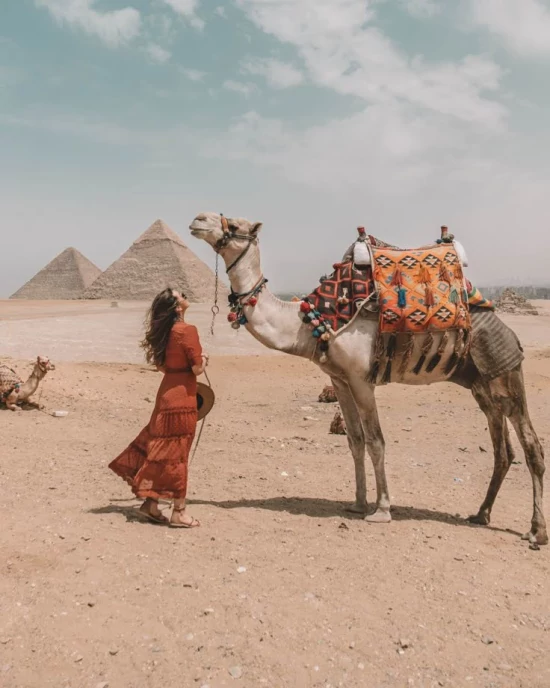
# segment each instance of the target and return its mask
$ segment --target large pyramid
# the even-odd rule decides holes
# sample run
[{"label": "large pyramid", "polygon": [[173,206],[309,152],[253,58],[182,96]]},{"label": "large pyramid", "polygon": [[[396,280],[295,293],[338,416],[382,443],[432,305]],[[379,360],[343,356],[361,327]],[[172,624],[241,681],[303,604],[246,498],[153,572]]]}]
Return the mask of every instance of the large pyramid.
[{"label": "large pyramid", "polygon": [[[157,220],[134,242],[128,250],[103,273],[85,292],[83,299],[150,300],[160,291],[169,286],[183,291],[191,302],[206,302],[212,300],[214,293],[214,275],[210,268],[195,255],[181,240],[176,233],[161,220]],[[221,293],[227,293],[226,287],[220,284]]]},{"label": "large pyramid", "polygon": [[47,300],[68,300],[81,298],[84,292],[97,278],[101,273],[100,269],[74,248],[70,247],[66,249],[41,270],[30,280],[11,296],[12,299]]}]

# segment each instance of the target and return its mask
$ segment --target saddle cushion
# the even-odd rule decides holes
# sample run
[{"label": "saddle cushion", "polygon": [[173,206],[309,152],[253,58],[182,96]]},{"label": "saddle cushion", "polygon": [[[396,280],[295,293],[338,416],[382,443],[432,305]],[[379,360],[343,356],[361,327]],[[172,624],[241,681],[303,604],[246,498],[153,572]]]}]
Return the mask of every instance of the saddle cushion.
[{"label": "saddle cushion", "polygon": [[468,302],[461,262],[453,245],[442,244],[417,249],[403,250],[371,246],[373,258],[373,277],[379,299],[380,311],[380,329],[381,333],[443,331],[451,329],[470,330]]}]

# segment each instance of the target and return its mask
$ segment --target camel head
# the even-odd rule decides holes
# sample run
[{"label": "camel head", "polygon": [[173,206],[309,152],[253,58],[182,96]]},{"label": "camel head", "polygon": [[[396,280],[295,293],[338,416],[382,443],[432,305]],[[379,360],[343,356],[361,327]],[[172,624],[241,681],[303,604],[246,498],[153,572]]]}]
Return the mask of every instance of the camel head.
[{"label": "camel head", "polygon": [[224,260],[229,263],[236,259],[250,243],[256,240],[262,226],[261,222],[251,222],[243,218],[227,218],[217,213],[209,212],[197,215],[189,227],[192,235],[204,240],[223,256]]},{"label": "camel head", "polygon": [[44,376],[48,371],[55,370],[55,365],[51,362],[49,358],[47,357],[38,356],[36,362],[35,366]]}]

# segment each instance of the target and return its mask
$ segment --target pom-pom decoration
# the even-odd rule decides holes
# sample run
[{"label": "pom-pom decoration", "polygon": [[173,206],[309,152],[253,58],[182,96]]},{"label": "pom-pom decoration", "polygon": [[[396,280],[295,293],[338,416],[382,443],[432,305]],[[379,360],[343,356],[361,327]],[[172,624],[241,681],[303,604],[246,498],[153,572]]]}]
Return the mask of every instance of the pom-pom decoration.
[{"label": "pom-pom decoration", "polygon": [[308,313],[312,310],[312,306],[306,301],[302,301],[300,307],[301,312],[304,313]]},{"label": "pom-pom decoration", "polygon": [[236,321],[238,317],[236,312],[230,312],[227,317],[227,320],[231,323],[235,322]]}]

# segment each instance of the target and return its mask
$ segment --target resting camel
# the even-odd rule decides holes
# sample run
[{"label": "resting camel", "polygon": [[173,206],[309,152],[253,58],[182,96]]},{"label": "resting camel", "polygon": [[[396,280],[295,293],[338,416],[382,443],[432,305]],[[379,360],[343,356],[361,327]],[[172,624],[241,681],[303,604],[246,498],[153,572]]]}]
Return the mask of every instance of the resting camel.
[{"label": "resting camel", "polygon": [[[375,385],[368,379],[373,365],[379,322],[377,314],[370,312],[367,302],[348,325],[332,335],[328,354],[320,353],[318,343],[300,317],[300,304],[281,301],[272,294],[262,281],[258,236],[262,225],[242,218],[226,218],[216,212],[198,214],[189,227],[192,235],[207,242],[224,260],[234,297],[242,304],[247,330],[266,347],[311,360],[331,378],[346,423],[348,442],[355,464],[356,498],[351,510],[364,514],[369,523],[386,523],[391,521],[390,504],[385,468],[385,441],[381,430],[375,398]],[[521,363],[491,380],[481,373],[477,361],[495,354],[491,337],[475,335],[479,320],[472,317],[472,345],[464,365],[450,374],[445,372],[445,364],[418,375],[411,369],[394,369],[389,382],[420,385],[449,381],[470,389],[477,403],[486,416],[494,450],[494,469],[486,496],[477,514],[468,518],[472,523],[489,525],[493,504],[514,457],[506,419],[512,423],[523,449],[533,484],[533,512],[530,531],[522,537],[537,545],[549,543],[543,510],[543,476],[545,468],[543,450],[529,416]],[[365,448],[373,463],[377,490],[376,509],[371,513],[367,512]],[[518,340],[491,310],[479,317],[496,319],[497,325],[508,333],[507,347],[520,347]],[[452,335],[442,357],[443,363],[450,358],[454,344]],[[425,334],[415,337],[416,353],[420,354]]]}]

